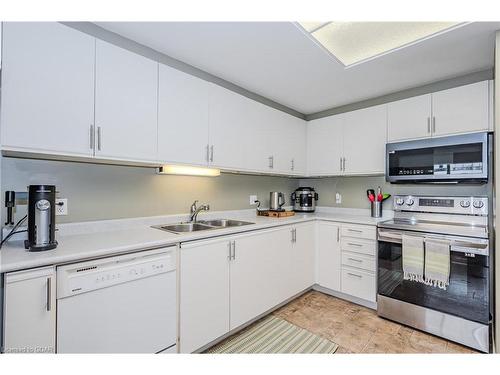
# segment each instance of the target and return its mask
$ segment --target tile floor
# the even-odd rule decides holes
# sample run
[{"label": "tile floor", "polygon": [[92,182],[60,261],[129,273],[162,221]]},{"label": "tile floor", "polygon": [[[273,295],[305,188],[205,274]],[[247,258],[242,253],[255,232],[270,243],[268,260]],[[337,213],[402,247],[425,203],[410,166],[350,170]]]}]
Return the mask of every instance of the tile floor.
[{"label": "tile floor", "polygon": [[316,291],[310,291],[272,313],[296,325],[333,341],[340,346],[337,353],[477,353],[476,351],[448,341],[378,317],[375,311]]}]

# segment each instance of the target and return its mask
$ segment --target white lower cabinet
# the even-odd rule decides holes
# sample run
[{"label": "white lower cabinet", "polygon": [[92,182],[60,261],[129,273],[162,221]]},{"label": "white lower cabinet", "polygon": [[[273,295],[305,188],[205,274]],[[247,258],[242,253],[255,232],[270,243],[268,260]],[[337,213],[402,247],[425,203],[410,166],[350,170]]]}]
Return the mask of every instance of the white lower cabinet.
[{"label": "white lower cabinet", "polygon": [[341,291],[341,261],[340,238],[340,224],[329,222],[318,222],[317,245],[317,283],[321,286],[336,291]]},{"label": "white lower cabinet", "polygon": [[376,228],[373,226],[365,225],[343,224],[341,230],[341,261],[342,265],[341,280],[341,292],[345,294],[371,302],[376,302],[376,250],[377,246],[376,237]]},{"label": "white lower cabinet", "polygon": [[307,288],[311,287],[315,282],[315,246],[316,222],[297,225],[292,228],[292,244],[289,257],[290,259],[289,276],[288,280],[289,288],[286,298],[299,293]]},{"label": "white lower cabinet", "polygon": [[374,273],[355,268],[346,267],[342,267],[342,276],[341,280],[342,288],[342,292],[349,295],[369,301],[374,302],[376,293],[376,282]]},{"label": "white lower cabinet", "polygon": [[200,241],[181,245],[180,258],[180,327],[179,331],[180,339],[180,353],[190,353],[223,335],[229,331],[229,269],[231,240],[227,237],[223,239]]},{"label": "white lower cabinet", "polygon": [[287,298],[288,279],[287,279],[291,237],[290,228],[282,228],[263,232],[236,238],[233,259],[230,266],[230,324],[231,330],[238,327],[275,306]]},{"label": "white lower cabinet", "polygon": [[195,351],[271,309],[298,293],[314,284],[314,223],[306,223],[294,226],[285,226],[268,230],[204,241],[182,244],[180,254],[180,353],[188,353]]},{"label": "white lower cabinet", "polygon": [[9,273],[5,275],[4,304],[4,352],[9,353],[55,353],[56,327],[56,275],[54,266],[36,269]]},{"label": "white lower cabinet", "polygon": [[376,227],[369,225],[345,224],[319,221],[317,229],[317,284],[327,289],[370,302],[376,302]]}]

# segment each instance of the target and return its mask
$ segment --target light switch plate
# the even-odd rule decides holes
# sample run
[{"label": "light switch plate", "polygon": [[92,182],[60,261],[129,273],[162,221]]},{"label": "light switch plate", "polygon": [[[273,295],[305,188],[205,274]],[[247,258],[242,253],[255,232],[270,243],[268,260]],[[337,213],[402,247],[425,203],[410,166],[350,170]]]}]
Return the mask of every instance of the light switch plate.
[{"label": "light switch plate", "polygon": [[56,216],[61,216],[68,215],[68,199],[66,198],[62,198],[60,199],[56,199],[55,204],[56,202]]},{"label": "light switch plate", "polygon": [[256,202],[258,199],[257,195],[250,195],[249,198],[249,204],[252,205],[256,204]]}]

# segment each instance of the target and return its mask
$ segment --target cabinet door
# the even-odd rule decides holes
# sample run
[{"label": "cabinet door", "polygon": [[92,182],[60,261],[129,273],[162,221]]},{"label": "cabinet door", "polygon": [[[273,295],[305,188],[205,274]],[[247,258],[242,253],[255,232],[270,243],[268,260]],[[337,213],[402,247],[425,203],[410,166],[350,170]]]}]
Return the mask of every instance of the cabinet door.
[{"label": "cabinet door", "polygon": [[235,241],[234,257],[230,264],[230,328],[233,329],[238,327],[272,308],[286,299],[286,294],[289,289],[287,276],[289,264],[289,251],[291,240],[290,228],[274,230],[238,237]]},{"label": "cabinet door", "polygon": [[342,133],[343,115],[336,115],[315,120],[309,121],[307,125],[307,153],[308,175],[314,176],[325,175],[341,175],[341,159],[343,155],[343,138]]},{"label": "cabinet door", "polygon": [[55,353],[56,321],[56,284],[55,269],[51,267],[10,273],[5,276],[4,315],[4,352],[39,353]]},{"label": "cabinet door", "polygon": [[273,143],[275,160],[275,168],[278,173],[293,175],[303,174],[306,170],[306,155],[307,133],[306,125],[305,121],[277,110],[281,121],[278,122],[279,126],[279,132],[274,139],[279,140]]},{"label": "cabinet door", "polygon": [[248,160],[258,154],[261,146],[260,141],[263,139],[259,137],[259,118],[258,103],[221,87],[216,85],[211,85],[210,96],[209,127],[210,151],[210,165],[235,170],[251,170],[253,163]]},{"label": "cabinet door", "polygon": [[45,153],[60,153],[69,155],[90,157],[93,153],[90,130],[94,120],[94,72],[95,38],[55,22],[32,22],[28,23],[6,22],[3,25],[3,44],[1,112],[1,139],[4,148]]},{"label": "cabinet door", "polygon": [[182,244],[180,254],[180,353],[191,353],[221,336],[229,331],[229,251],[230,239],[203,241],[191,244]]},{"label": "cabinet door", "polygon": [[387,126],[387,105],[381,105],[351,112],[345,114],[343,127],[344,145],[344,155],[345,159],[344,166],[344,174],[373,174],[384,173],[385,167],[385,150]]},{"label": "cabinet door", "polygon": [[96,40],[96,85],[95,100],[96,152],[96,156],[103,158],[145,161],[155,161],[157,157],[157,92],[158,64],[151,60],[100,40]]},{"label": "cabinet door", "polygon": [[291,264],[289,276],[289,282],[291,286],[291,290],[287,298],[288,298],[312,286],[315,282],[315,241],[316,227],[315,223],[308,223],[300,225],[294,226],[295,231],[290,254]]},{"label": "cabinet door", "polygon": [[159,63],[159,92],[158,115],[158,157],[159,161],[200,165],[206,165],[208,161],[208,116],[209,94],[209,83]]},{"label": "cabinet door", "polygon": [[431,94],[427,94],[420,96],[414,97],[389,103],[387,111],[388,142],[392,142],[406,140],[431,137]]},{"label": "cabinet door", "polygon": [[482,131],[487,131],[489,128],[489,81],[483,81],[472,84],[438,92],[432,94],[433,128],[433,135],[438,136],[452,134]]},{"label": "cabinet door", "polygon": [[340,225],[334,223],[318,222],[317,247],[318,254],[317,258],[318,284],[335,291],[341,291],[341,260],[340,237]]}]

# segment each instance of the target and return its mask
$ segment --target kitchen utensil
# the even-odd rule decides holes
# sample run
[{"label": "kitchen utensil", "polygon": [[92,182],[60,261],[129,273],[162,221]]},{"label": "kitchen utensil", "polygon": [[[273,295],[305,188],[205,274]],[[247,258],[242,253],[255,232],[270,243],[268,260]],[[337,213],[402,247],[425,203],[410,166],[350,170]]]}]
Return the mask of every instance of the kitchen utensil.
[{"label": "kitchen utensil", "polygon": [[378,186],[377,191],[377,200],[378,202],[382,202],[383,198],[381,188],[382,187]]},{"label": "kitchen utensil", "polygon": [[282,207],[285,203],[284,193],[280,192],[270,192],[270,200],[269,209],[272,211],[285,211]]}]

